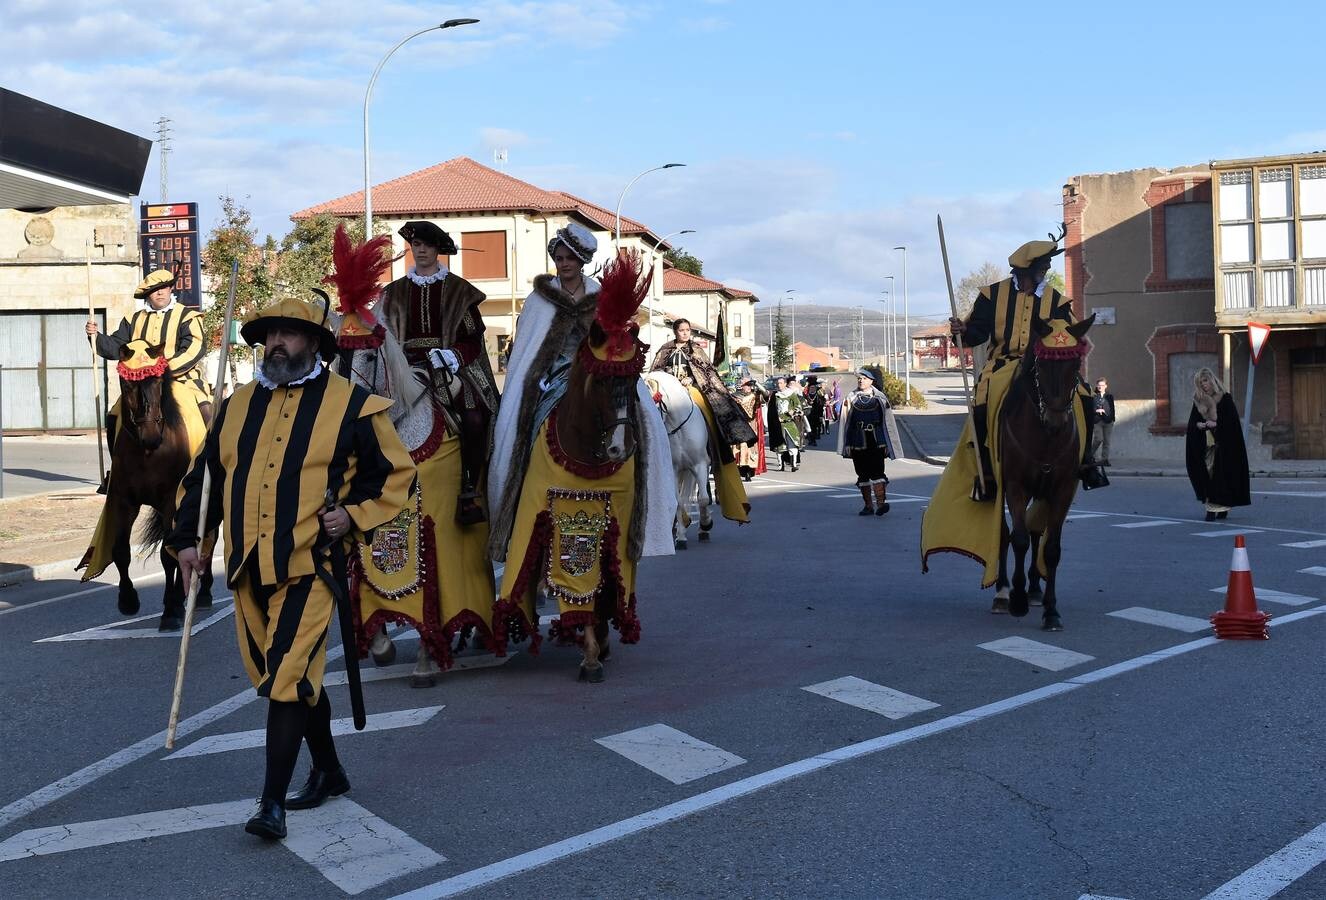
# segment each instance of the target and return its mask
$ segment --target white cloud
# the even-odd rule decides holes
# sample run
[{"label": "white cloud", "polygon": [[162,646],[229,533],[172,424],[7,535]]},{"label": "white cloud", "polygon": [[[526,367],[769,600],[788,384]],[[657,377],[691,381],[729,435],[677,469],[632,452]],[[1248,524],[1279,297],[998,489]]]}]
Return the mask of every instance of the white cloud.
[{"label": "white cloud", "polygon": [[481,127],[479,131],[479,136],[484,148],[489,150],[521,146],[529,143],[531,139],[528,134],[516,130],[498,127]]}]

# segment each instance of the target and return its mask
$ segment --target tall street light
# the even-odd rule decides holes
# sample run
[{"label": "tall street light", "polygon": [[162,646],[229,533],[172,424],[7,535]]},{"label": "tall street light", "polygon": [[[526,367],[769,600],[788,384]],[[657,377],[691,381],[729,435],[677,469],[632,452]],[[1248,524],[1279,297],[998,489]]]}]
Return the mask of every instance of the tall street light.
[{"label": "tall street light", "polygon": [[477,18],[448,19],[440,24],[423,29],[408,36],[393,46],[379,62],[373,72],[365,92],[363,107],[363,140],[364,198],[365,210],[364,214],[365,240],[372,238],[371,221],[372,217],[370,167],[369,119],[368,114],[370,100],[375,83],[383,67],[390,57],[403,45],[412,39],[435,30],[442,30],[458,26],[479,23]]},{"label": "tall street light", "polygon": [[[653,324],[653,290],[648,293],[647,320],[647,330],[646,342],[649,346],[654,347],[652,334]],[[652,265],[657,265],[659,249],[671,237],[695,233],[695,229],[683,229],[668,234],[659,240],[654,248]],[[660,273],[660,284],[662,287],[664,275]],[[663,292],[665,293],[665,286]]]},{"label": "tall street light", "polygon": [[888,326],[888,339],[886,343],[886,351],[889,355],[889,371],[896,376],[896,365],[894,357],[896,353],[896,335],[894,329],[896,322],[896,305],[894,283],[894,274],[883,276],[889,281],[888,298],[885,309]]},{"label": "tall street light", "polygon": [[905,403],[910,403],[910,379],[911,357],[910,330],[909,303],[907,273],[907,248],[905,244],[892,249],[902,251],[903,255],[904,312],[904,346],[905,386]]},{"label": "tall street light", "polygon": [[[796,355],[795,316],[795,311],[794,298],[788,297],[789,306],[791,310],[791,366],[793,375],[797,372]],[[792,294],[796,292],[796,289],[787,289],[784,294]]]},{"label": "tall street light", "polygon": [[620,246],[621,214],[621,207],[628,191],[641,177],[652,172],[677,167],[684,167],[686,164],[676,163],[669,163],[648,169],[632,178],[623,189],[619,197],[615,213],[614,242],[614,250],[619,250]]},{"label": "tall street light", "polygon": [[889,309],[890,293],[887,291],[880,291],[881,297],[878,301],[882,304],[884,313],[883,326],[882,333],[883,339],[884,371],[892,372],[891,366],[892,362],[890,351],[889,331]]}]

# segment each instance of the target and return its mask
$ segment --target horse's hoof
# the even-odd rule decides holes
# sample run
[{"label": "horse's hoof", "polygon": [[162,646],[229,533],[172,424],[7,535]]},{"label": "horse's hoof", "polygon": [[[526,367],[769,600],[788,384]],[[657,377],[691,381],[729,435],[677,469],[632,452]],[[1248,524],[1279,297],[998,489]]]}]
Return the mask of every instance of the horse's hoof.
[{"label": "horse's hoof", "polygon": [[119,595],[118,600],[117,607],[120,613],[124,615],[132,615],[138,612],[140,608],[140,603],[138,595],[136,591],[131,590],[130,592],[126,593],[122,591]]},{"label": "horse's hoof", "polygon": [[371,656],[375,665],[381,667],[391,665],[395,660],[397,651],[395,644],[389,642],[387,646],[387,650],[381,653],[370,651]]},{"label": "horse's hoof", "polygon": [[1009,610],[1009,602],[1008,598],[995,597],[990,610],[992,614],[1008,614]]},{"label": "horse's hoof", "polygon": [[1056,614],[1043,617],[1042,630],[1049,632],[1059,632],[1064,630],[1061,618]]},{"label": "horse's hoof", "polygon": [[210,592],[200,592],[195,601],[195,609],[210,609],[213,605],[213,598]]},{"label": "horse's hoof", "polygon": [[712,530],[714,526],[714,522],[712,519],[706,523],[702,521],[699,526],[701,532],[708,532]]},{"label": "horse's hoof", "polygon": [[1023,617],[1028,613],[1029,609],[1028,597],[1024,594],[1020,596],[1011,596],[1009,599],[1009,613],[1015,617]]},{"label": "horse's hoof", "polygon": [[1042,606],[1044,596],[1042,590],[1033,590],[1028,592],[1028,601],[1031,606]]},{"label": "horse's hoof", "polygon": [[675,550],[687,550],[687,540],[675,541]]},{"label": "horse's hoof", "polygon": [[417,689],[423,689],[435,687],[437,682],[436,676],[431,674],[425,675],[411,674],[409,678],[409,687]]},{"label": "horse's hoof", "polygon": [[183,624],[181,616],[173,613],[163,613],[159,623],[158,632],[178,631],[182,629]]},{"label": "horse's hoof", "polygon": [[702,529],[697,538],[702,542],[708,542],[711,538],[710,532]]},{"label": "horse's hoof", "polygon": [[582,682],[587,682],[593,684],[602,683],[605,677],[602,665],[592,670],[587,669],[583,664],[579,671],[578,680]]}]

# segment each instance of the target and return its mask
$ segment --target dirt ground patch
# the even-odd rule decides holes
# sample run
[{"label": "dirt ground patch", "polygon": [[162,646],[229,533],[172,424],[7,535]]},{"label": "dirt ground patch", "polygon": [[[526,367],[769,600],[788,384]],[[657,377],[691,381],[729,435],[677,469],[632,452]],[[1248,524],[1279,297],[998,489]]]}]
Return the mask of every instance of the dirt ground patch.
[{"label": "dirt ground patch", "polygon": [[81,557],[92,538],[104,501],[103,497],[91,492],[73,492],[11,498],[0,501],[0,565],[33,566]]}]

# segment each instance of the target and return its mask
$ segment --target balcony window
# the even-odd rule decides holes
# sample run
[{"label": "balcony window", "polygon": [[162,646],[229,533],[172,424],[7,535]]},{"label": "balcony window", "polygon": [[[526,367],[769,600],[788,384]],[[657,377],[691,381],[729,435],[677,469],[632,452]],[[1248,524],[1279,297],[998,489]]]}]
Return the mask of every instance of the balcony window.
[{"label": "balcony window", "polygon": [[1268,308],[1286,308],[1294,306],[1294,269],[1269,269],[1263,271],[1262,291],[1263,307]]},{"label": "balcony window", "polygon": [[1251,190],[1251,171],[1224,172],[1220,176],[1219,198],[1222,222],[1248,221],[1252,219]]},{"label": "balcony window", "polygon": [[1259,174],[1259,195],[1258,210],[1260,219],[1276,219],[1293,217],[1291,170],[1288,166],[1262,170]]},{"label": "balcony window", "polygon": [[1305,306],[1320,307],[1326,307],[1326,268],[1318,267],[1304,268],[1304,295],[1303,300]]},{"label": "balcony window", "polygon": [[1224,308],[1230,310],[1247,309],[1252,307],[1253,271],[1227,271],[1222,273],[1223,282]]}]

